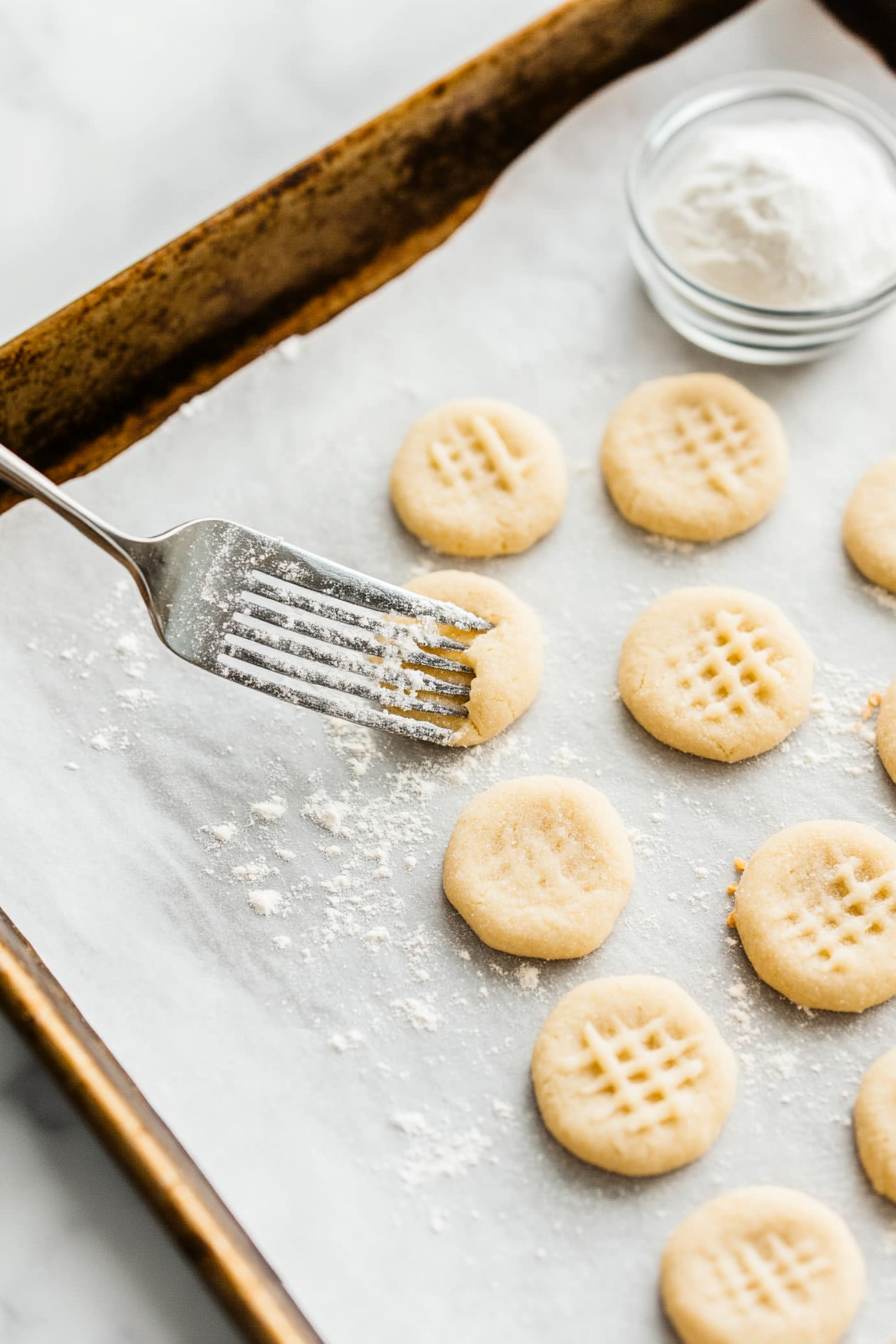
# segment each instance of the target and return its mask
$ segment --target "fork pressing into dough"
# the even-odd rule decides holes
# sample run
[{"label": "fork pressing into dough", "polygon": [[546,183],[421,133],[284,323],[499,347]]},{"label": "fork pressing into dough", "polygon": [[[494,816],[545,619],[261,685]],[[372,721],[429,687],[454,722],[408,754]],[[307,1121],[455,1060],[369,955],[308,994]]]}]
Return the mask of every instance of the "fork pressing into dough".
[{"label": "fork pressing into dough", "polygon": [[0,477],[23,493],[43,502],[126,567],[138,586],[159,637],[175,654],[200,668],[295,705],[427,742],[448,745],[453,731],[438,720],[466,717],[472,670],[450,654],[464,653],[469,644],[456,636],[488,631],[489,623],[451,603],[436,601],[379,581],[232,522],[214,518],[192,521],[146,540],[118,532],[0,444]]}]

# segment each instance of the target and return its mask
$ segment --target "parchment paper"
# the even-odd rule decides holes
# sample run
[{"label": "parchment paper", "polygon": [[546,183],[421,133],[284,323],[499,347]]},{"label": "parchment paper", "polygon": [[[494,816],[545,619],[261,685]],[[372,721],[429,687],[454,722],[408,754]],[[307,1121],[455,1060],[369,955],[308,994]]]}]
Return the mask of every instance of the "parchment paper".
[{"label": "parchment paper", "polygon": [[[122,527],[146,534],[202,514],[229,516],[390,580],[451,563],[423,551],[392,518],[385,488],[390,460],[411,420],[443,399],[466,394],[505,397],[538,412],[557,430],[571,463],[571,501],[557,532],[524,556],[474,567],[500,578],[538,610],[548,642],[544,691],[527,717],[491,746],[462,755],[349,733],[187,667],[157,645],[129,579],[37,504],[19,507],[0,521],[3,756],[2,903],[247,1228],[330,1344],[482,1344],[486,1341],[635,1344],[671,1339],[656,1299],[657,1259],[666,1236],[689,1210],[728,1187],[769,1180],[806,1189],[845,1215],[869,1262],[869,1299],[852,1339],[889,1340],[896,1306],[896,1210],[872,1194],[854,1156],[850,1111],[863,1069],[896,1039],[896,1003],[855,1018],[801,1012],[758,983],[725,923],[733,862],[785,824],[826,815],[859,819],[896,835],[895,798],[858,711],[896,672],[896,607],[852,572],[839,543],[840,510],[859,473],[893,449],[895,313],[830,362],[779,372],[728,366],[683,344],[648,307],[626,258],[621,172],[639,128],[663,101],[700,79],[760,65],[807,68],[844,80],[896,111],[896,84],[874,58],[806,2],[770,0],[657,67],[638,73],[580,108],[510,170],[481,211],[436,254],[311,337],[293,341],[235,377],[71,491]],[[543,1132],[529,1091],[528,1057],[541,1022],[564,991],[590,976],[643,971],[675,977],[713,1014],[741,1060],[739,1101],[715,1148],[697,1164],[663,1179],[632,1182],[602,1174],[567,1155]],[[566,770],[604,789],[635,833],[637,884],[606,946],[581,962],[527,965],[484,949],[445,902],[438,881],[443,847],[463,803],[494,779]],[[636,614],[661,591],[708,581],[739,584],[775,599],[818,655],[816,713],[780,750],[734,768],[691,759],[655,744],[628,717],[613,692],[619,645]],[[752,533],[714,548],[662,545],[622,523],[601,490],[594,460],[608,412],[642,378],[716,367],[734,374],[779,409],[794,449],[789,488],[772,516]],[[281,914],[255,915],[247,891],[279,891]],[[280,820],[255,819],[252,804],[283,800]],[[225,843],[203,827],[235,826]]]}]

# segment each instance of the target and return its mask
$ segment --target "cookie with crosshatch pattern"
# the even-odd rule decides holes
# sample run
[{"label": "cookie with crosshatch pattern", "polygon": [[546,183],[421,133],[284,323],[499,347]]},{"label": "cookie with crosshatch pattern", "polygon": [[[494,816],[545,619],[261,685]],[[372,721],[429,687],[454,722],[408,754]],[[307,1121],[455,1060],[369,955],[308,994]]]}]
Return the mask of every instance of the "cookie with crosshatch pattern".
[{"label": "cookie with crosshatch pattern", "polygon": [[446,554],[473,557],[489,557],[523,551],[551,530],[560,518],[567,497],[567,474],[561,449],[551,430],[539,418],[511,404],[490,399],[471,399],[449,402],[424,416],[411,429],[395,459],[390,479],[390,495],[402,523],[426,544]]},{"label": "cookie with crosshatch pattern", "polygon": [[777,745],[808,716],[814,667],[811,651],[777,606],[750,592],[732,588],[704,587],[675,590],[656,601],[636,620],[624,643],[619,666],[619,688],[622,700],[638,722],[658,740],[681,751],[729,763],[757,755]]},{"label": "cookie with crosshatch pattern", "polygon": [[804,1007],[857,1013],[896,995],[896,843],[873,828],[853,821],[813,821],[787,828],[766,840],[750,859],[736,891],[735,925],[749,959],[760,978],[791,1000]]},{"label": "cookie with crosshatch pattern", "polygon": [[732,1190],[701,1206],[681,1223],[665,1244],[661,1262],[660,1285],[664,1309],[685,1344],[835,1344],[850,1326],[865,1293],[865,1269],[860,1249],[845,1222],[823,1204],[799,1191],[782,1187],[758,1186]]},{"label": "cookie with crosshatch pattern", "polygon": [[733,379],[713,373],[662,378],[641,385],[615,410],[605,433],[600,458],[607,487],[617,508],[629,522],[664,536],[691,541],[717,541],[750,529],[769,512],[785,483],[789,450],[781,423],[770,406]]},{"label": "cookie with crosshatch pattern", "polygon": [[708,1016],[679,985],[662,977],[636,975],[593,980],[577,987],[561,1000],[544,1024],[533,1049],[532,1074],[536,1098],[544,1123],[555,1138],[575,1155],[603,1169],[631,1176],[655,1175],[685,1165],[703,1154],[715,1141],[734,1100],[736,1085],[735,1057]]}]

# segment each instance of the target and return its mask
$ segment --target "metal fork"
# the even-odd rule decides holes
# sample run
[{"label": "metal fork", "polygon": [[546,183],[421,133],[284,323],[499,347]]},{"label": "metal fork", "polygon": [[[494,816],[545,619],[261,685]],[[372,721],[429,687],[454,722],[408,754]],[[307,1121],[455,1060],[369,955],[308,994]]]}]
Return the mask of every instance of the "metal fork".
[{"label": "metal fork", "polygon": [[472,669],[455,657],[469,647],[457,634],[487,632],[489,623],[451,603],[439,602],[376,580],[229,521],[209,518],[190,522],[147,540],[117,532],[0,444],[0,477],[23,493],[43,502],[125,566],[136,582],[160,638],[177,655],[200,668],[295,705],[431,743],[448,744],[454,731],[437,720],[466,718]]}]

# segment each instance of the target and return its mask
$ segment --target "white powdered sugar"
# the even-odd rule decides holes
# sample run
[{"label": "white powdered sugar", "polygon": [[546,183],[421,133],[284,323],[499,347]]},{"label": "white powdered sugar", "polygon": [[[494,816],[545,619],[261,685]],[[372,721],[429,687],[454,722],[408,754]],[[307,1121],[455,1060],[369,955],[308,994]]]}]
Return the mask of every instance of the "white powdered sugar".
[{"label": "white powdered sugar", "polygon": [[881,151],[855,126],[816,119],[711,126],[695,137],[659,186],[652,221],[661,244],[686,273],[708,286],[748,303],[779,309],[825,308],[854,302],[873,292],[896,273],[896,184]]},{"label": "white powdered sugar", "polygon": [[407,1187],[414,1188],[444,1177],[461,1177],[478,1165],[493,1147],[493,1140],[476,1125],[456,1133],[434,1128],[421,1112],[395,1113],[392,1117],[392,1124],[410,1140],[409,1151],[400,1168],[401,1178]]},{"label": "white powdered sugar", "polygon": [[252,890],[247,893],[247,901],[251,909],[257,914],[263,916],[269,916],[277,914],[283,906],[283,897],[280,892],[273,890]]},{"label": "white powdered sugar", "polygon": [[270,800],[253,803],[250,807],[251,816],[256,820],[267,822],[281,819],[285,815],[287,808],[283,799],[278,795],[274,795]]}]

